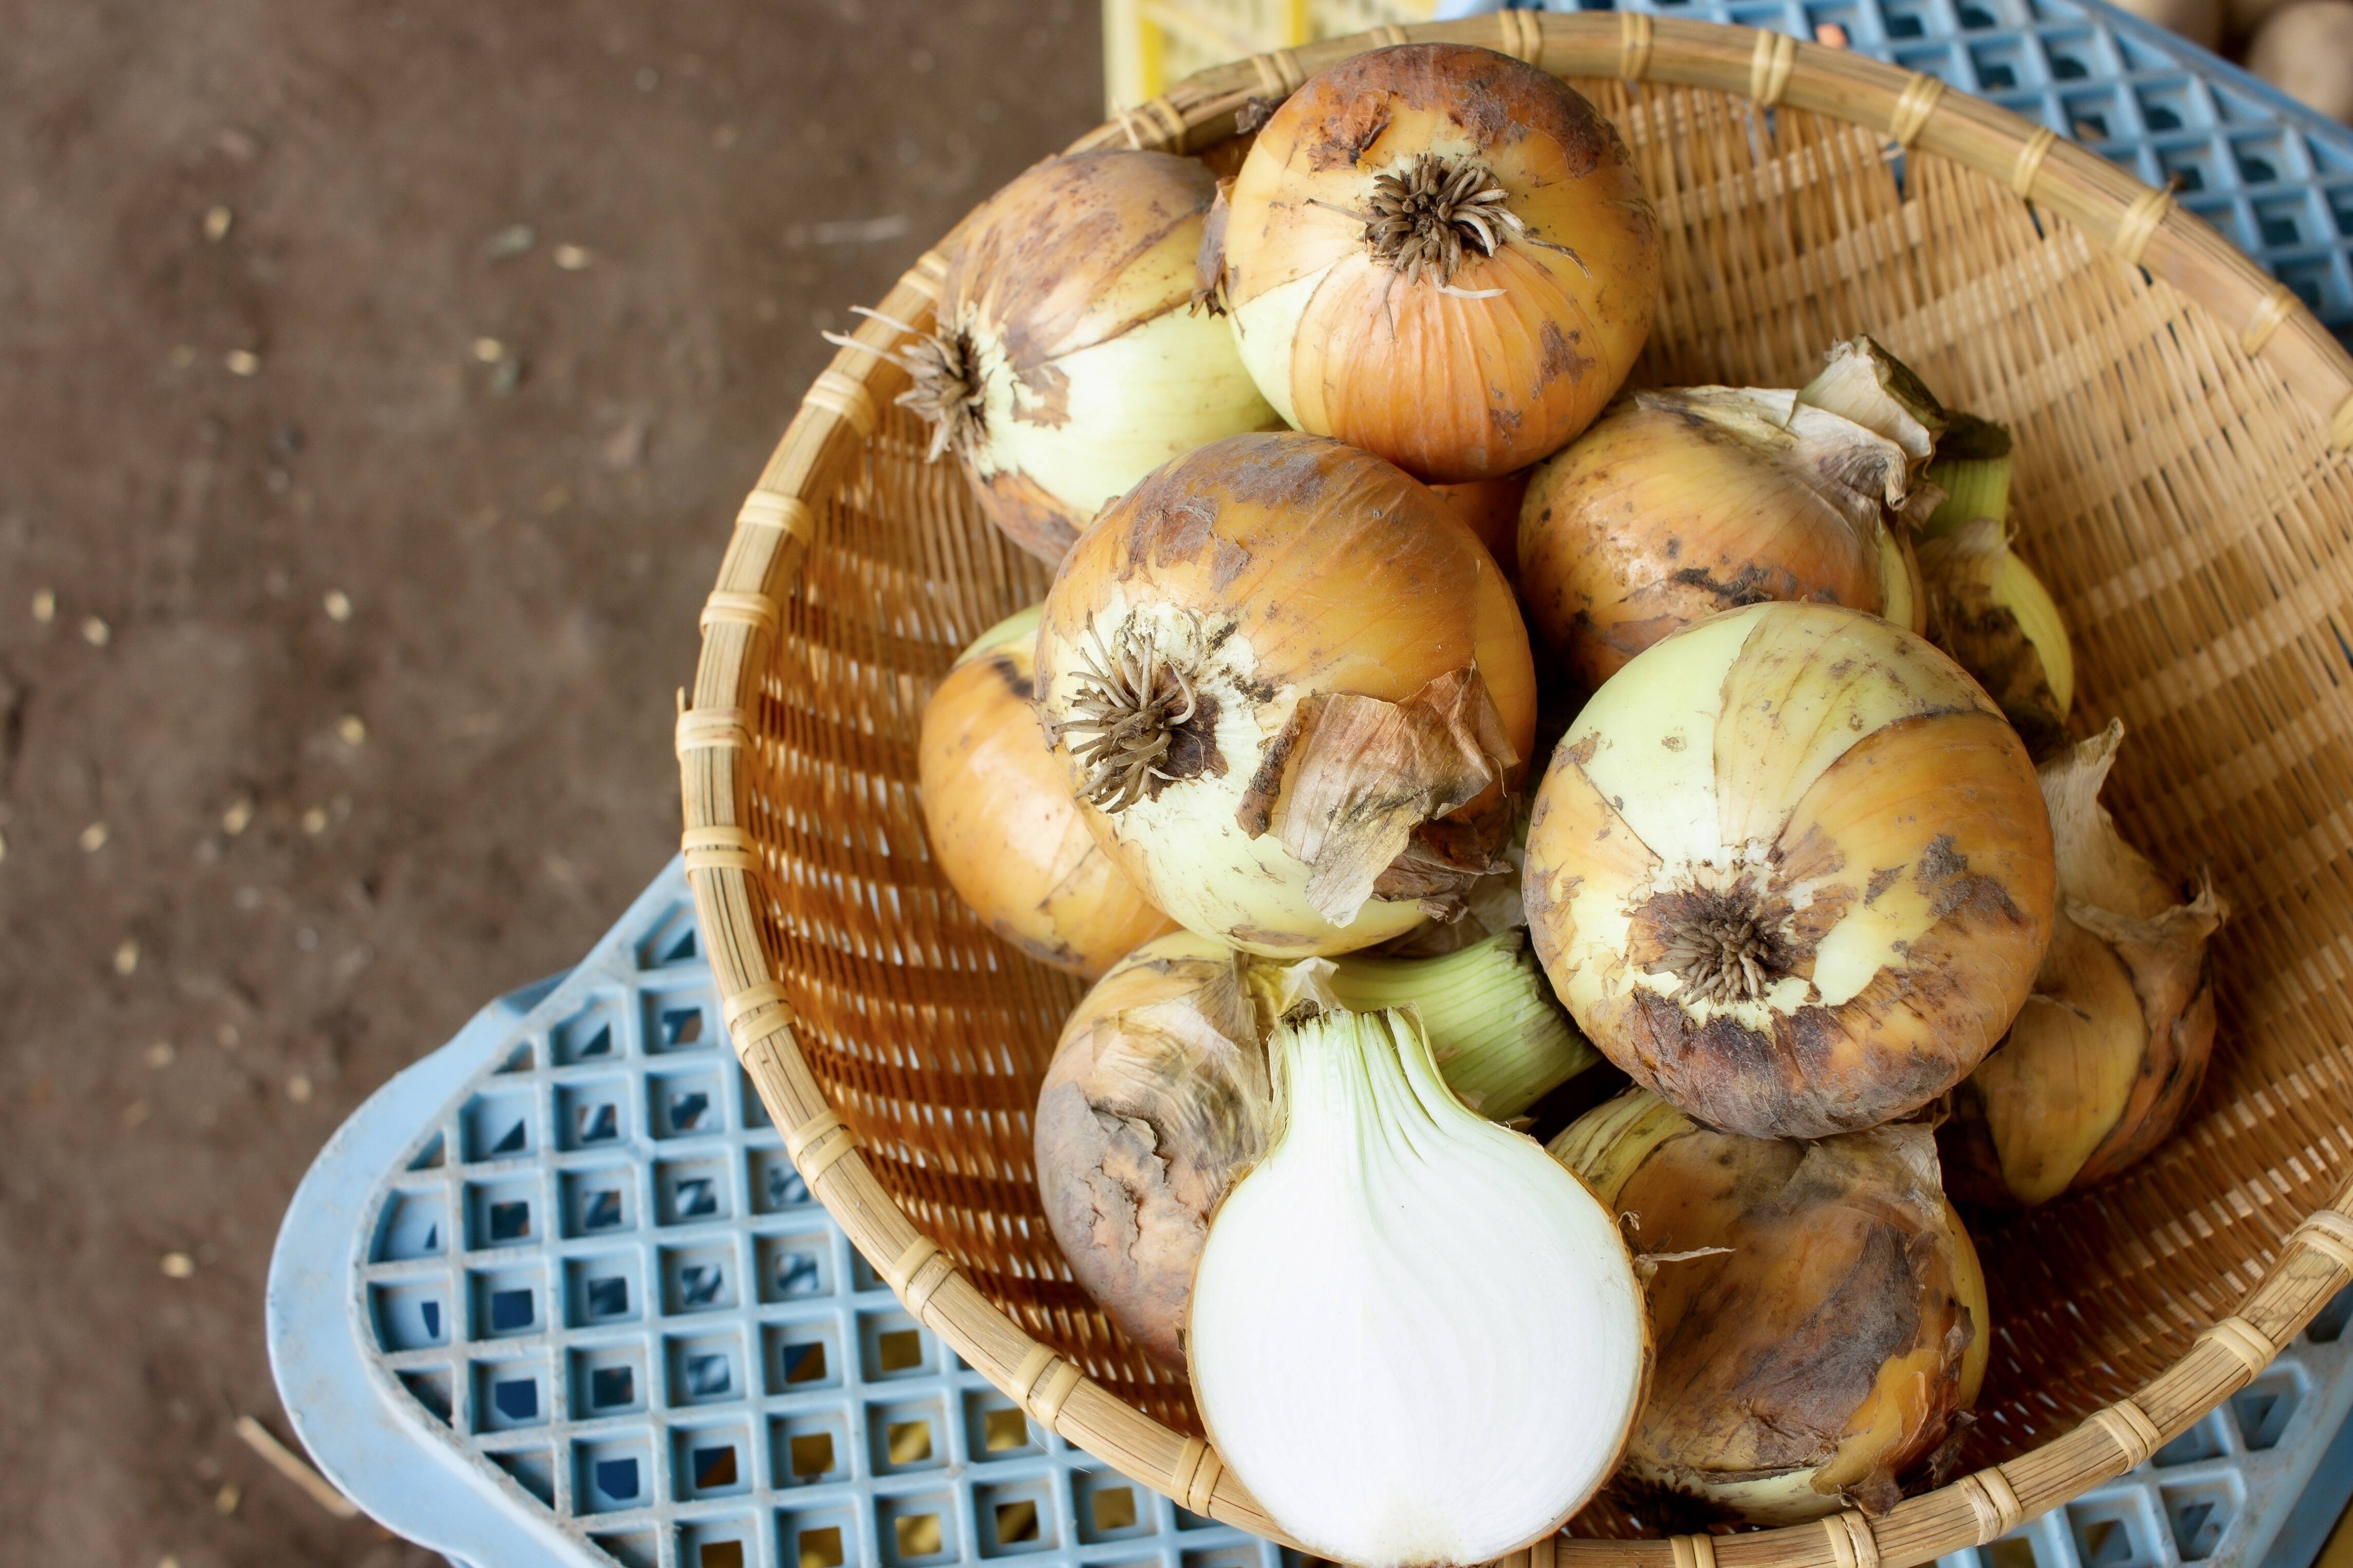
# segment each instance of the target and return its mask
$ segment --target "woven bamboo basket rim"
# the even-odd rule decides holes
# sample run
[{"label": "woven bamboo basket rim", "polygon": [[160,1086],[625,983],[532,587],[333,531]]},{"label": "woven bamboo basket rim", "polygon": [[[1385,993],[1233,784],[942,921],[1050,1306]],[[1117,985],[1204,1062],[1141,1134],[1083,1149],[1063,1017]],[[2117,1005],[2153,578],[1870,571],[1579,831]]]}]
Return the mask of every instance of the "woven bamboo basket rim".
[{"label": "woven bamboo basket rim", "polygon": [[[907,271],[815,382],[742,510],[702,619],[703,643],[691,699],[681,692],[677,733],[685,817],[683,858],[734,1047],[804,1180],[913,1316],[1046,1428],[1195,1513],[1292,1545],[1209,1447],[1129,1406],[1014,1323],[893,1201],[802,1055],[787,989],[764,949],[756,911],[761,868],[742,776],[762,659],[817,533],[818,511],[881,423],[876,391],[902,322],[928,326],[953,235]],[[2204,222],[2090,152],[1936,79],[1773,32],[1633,14],[1503,12],[1451,22],[1395,26],[1271,52],[1201,72],[1079,139],[1069,151],[1123,146],[1186,153],[1225,140],[1250,100],[1284,97],[1315,72],[1362,50],[1406,42],[1454,42],[1493,47],[1564,78],[1610,78],[1715,90],[1881,131],[1896,148],[1926,151],[2000,182],[2023,200],[2058,216],[2237,331],[2239,344],[2318,416],[2334,448],[2353,450],[2353,360],[2303,304]],[[2127,1471],[2244,1386],[2353,1275],[2353,1177],[2289,1235],[2256,1284],[2166,1370],[2059,1437],[1868,1518],[1858,1510],[1776,1530],[1621,1542],[1552,1538],[1513,1561],[1708,1568],[1895,1568],[1984,1542]]]}]

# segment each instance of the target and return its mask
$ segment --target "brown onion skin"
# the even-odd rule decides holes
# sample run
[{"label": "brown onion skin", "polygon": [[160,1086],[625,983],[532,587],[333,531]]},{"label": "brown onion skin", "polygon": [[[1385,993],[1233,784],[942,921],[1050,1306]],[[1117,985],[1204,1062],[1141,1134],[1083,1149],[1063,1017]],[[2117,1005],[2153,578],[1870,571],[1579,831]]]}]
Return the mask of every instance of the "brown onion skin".
[{"label": "brown onion skin", "polygon": [[[1080,1282],[1126,1336],[1162,1366],[1180,1373],[1187,1367],[1182,1338],[1195,1268],[1214,1207],[1238,1177],[1262,1154],[1271,1136],[1273,1114],[1265,1056],[1232,953],[1208,940],[1179,932],[1153,942],[1106,974],[1068,1019],[1040,1091],[1033,1141],[1041,1199],[1050,1228]],[[1201,1017],[1217,1034],[1158,1032],[1130,1010],[1189,1001],[1202,1002]]]},{"label": "brown onion skin", "polygon": [[[1321,72],[1291,95],[1262,130],[1231,191],[1225,270],[1239,321],[1252,300],[1346,253],[1299,318],[1287,381],[1297,426],[1380,454],[1424,479],[1449,482],[1505,475],[1546,456],[1586,427],[1621,384],[1647,337],[1659,298],[1660,229],[1646,190],[1617,131],[1589,102],[1549,73],[1493,50],[1454,44],[1413,44],[1365,52]],[[1448,296],[1429,278],[1409,284],[1365,252],[1358,220],[1373,177],[1435,143],[1463,144],[1502,180],[1530,232],[1571,255],[1517,239],[1461,267],[1452,287],[1473,293],[1503,288],[1506,298]]]},{"label": "brown onion skin", "polygon": [[1648,1292],[1656,1352],[1649,1395],[1628,1444],[1625,1476],[1690,1502],[1689,1514],[1787,1525],[1854,1506],[1882,1515],[1900,1499],[1900,1479],[1929,1458],[1976,1398],[1990,1350],[1987,1296],[1972,1242],[1935,1184],[1932,1134],[1923,1126],[1887,1127],[1812,1142],[1747,1139],[1684,1121],[1650,1151],[1609,1200],[1629,1217],[1638,1254],[1666,1254],[1727,1247],[1730,1254],[1659,1262]]},{"label": "brown onion skin", "polygon": [[1735,436],[1704,421],[1629,399],[1610,410],[1572,445],[1534,470],[1517,523],[1516,583],[1536,630],[1583,683],[1596,687],[1646,648],[1682,626],[1723,610],[1771,600],[1836,604],[1878,615],[1885,605],[1876,552],[1820,496],[1746,452]]},{"label": "brown onion skin", "polygon": [[1525,471],[1493,479],[1430,486],[1447,509],[1471,530],[1488,549],[1507,578],[1516,578],[1518,530],[1521,507],[1529,484],[1530,472]]},{"label": "brown onion skin", "polygon": [[963,659],[944,678],[923,713],[918,749],[920,795],[934,857],[958,894],[1000,939],[1040,963],[1091,979],[1139,944],[1175,927],[1097,844],[1068,792],[1063,768],[1048,745],[1032,706],[1034,644],[1024,637]]}]

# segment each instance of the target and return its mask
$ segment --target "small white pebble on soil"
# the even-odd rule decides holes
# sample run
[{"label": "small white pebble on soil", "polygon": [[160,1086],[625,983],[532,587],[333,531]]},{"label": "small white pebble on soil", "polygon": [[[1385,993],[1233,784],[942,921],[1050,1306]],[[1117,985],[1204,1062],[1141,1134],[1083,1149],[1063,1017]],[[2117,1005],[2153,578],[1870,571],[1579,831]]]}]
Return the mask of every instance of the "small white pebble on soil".
[{"label": "small white pebble on soil", "polygon": [[171,363],[175,368],[185,370],[194,365],[197,357],[195,349],[190,344],[174,345],[170,356]]},{"label": "small white pebble on soil", "polygon": [[242,1497],[241,1489],[236,1482],[223,1484],[214,1498],[214,1505],[217,1512],[225,1516],[233,1514],[238,1507]]},{"label": "small white pebble on soil", "polygon": [[102,848],[108,841],[110,836],[107,825],[103,821],[91,824],[81,831],[77,841],[84,853],[94,853]]},{"label": "small white pebble on soil", "polygon": [[323,807],[314,806],[305,811],[301,819],[301,829],[306,835],[316,836],[323,833],[328,825],[328,814]]},{"label": "small white pebble on soil", "polygon": [[176,1057],[175,1048],[170,1041],[157,1041],[150,1046],[145,1054],[145,1059],[149,1068],[160,1070],[172,1065]]},{"label": "small white pebble on soil", "polygon": [[716,151],[725,151],[733,147],[739,137],[736,128],[730,124],[723,124],[713,129],[712,135],[712,144]]},{"label": "small white pebble on soil", "polygon": [[336,725],[336,731],[339,737],[346,745],[356,748],[364,744],[366,738],[366,728],[364,721],[357,716],[347,714],[339,719]]},{"label": "small white pebble on soil", "polygon": [[32,595],[31,613],[37,622],[47,624],[54,619],[57,607],[57,598],[55,590],[44,586]]},{"label": "small white pebble on soil", "polygon": [[222,829],[231,837],[241,835],[250,824],[255,811],[254,803],[248,797],[239,797],[224,810],[221,820]]},{"label": "small white pebble on soil", "polygon": [[0,861],[5,861],[7,851],[7,842],[5,833],[0,833]]},{"label": "small white pebble on soil", "polygon": [[229,351],[225,356],[224,363],[227,370],[232,374],[241,377],[251,377],[258,374],[260,364],[259,357],[252,351],[242,349]]},{"label": "small white pebble on soil", "polygon": [[143,1124],[151,1116],[151,1107],[145,1100],[137,1100],[127,1106],[121,1113],[121,1125],[126,1129],[134,1129]]},{"label": "small white pebble on soil", "polygon": [[241,1041],[240,1032],[235,1025],[224,1023],[216,1031],[216,1043],[224,1049],[236,1049]]},{"label": "small white pebble on soil", "polygon": [[340,589],[331,589],[322,596],[322,606],[330,619],[339,623],[349,622],[353,614],[353,603],[347,594]]},{"label": "small white pebble on soil", "polygon": [[141,955],[140,943],[134,939],[124,939],[114,952],[112,963],[114,971],[118,975],[127,977],[134,973],[138,967]]},{"label": "small white pebble on soil", "polygon": [[227,237],[234,223],[234,215],[229,207],[216,204],[206,213],[203,222],[203,232],[207,241],[216,244]]},{"label": "small white pebble on soil", "polygon": [[93,647],[105,647],[111,642],[111,631],[109,624],[100,617],[92,616],[84,618],[80,629],[84,639]]},{"label": "small white pebble on soil", "polygon": [[474,340],[470,351],[479,362],[485,363],[495,363],[506,356],[506,348],[501,341],[493,337],[482,336]]},{"label": "small white pebble on soil", "polygon": [[183,1252],[170,1252],[163,1255],[160,1264],[161,1270],[168,1279],[184,1279],[192,1277],[195,1269],[195,1260],[187,1254]]},{"label": "small white pebble on soil", "polygon": [[307,1075],[296,1073],[287,1080],[286,1090],[289,1099],[298,1104],[308,1103],[312,1098],[314,1090],[311,1081]]},{"label": "small white pebble on soil", "polygon": [[593,254],[586,248],[573,243],[557,246],[554,253],[554,263],[559,268],[569,271],[582,270],[591,266],[594,259]]}]

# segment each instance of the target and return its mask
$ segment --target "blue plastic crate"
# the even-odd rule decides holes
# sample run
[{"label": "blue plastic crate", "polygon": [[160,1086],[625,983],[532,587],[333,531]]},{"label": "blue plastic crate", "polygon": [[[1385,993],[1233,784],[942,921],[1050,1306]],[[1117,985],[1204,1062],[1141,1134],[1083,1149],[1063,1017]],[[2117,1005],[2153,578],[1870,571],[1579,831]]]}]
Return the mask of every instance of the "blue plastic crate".
[{"label": "blue plastic crate", "polygon": [[321,1468],[371,1514],[401,1533],[480,1568],[622,1563],[629,1568],[916,1568],[1014,1558],[1053,1567],[1277,1568],[1286,1555],[1121,1478],[1035,1423],[908,1315],[805,1187],[728,1046],[681,868],[674,861],[575,971],[494,1003],[451,1042],[378,1090],[330,1141],[289,1207],[267,1294],[270,1354],[287,1411]]},{"label": "blue plastic crate", "polygon": [[2080,142],[2151,185],[2175,184],[2180,205],[2202,217],[2295,291],[2339,338],[2353,347],[2353,131],[2327,121],[2221,58],[2098,0],[1546,0],[1515,9],[1634,9],[1660,16],[1774,29],[1812,41],[1826,25],[1840,27],[1852,51],[1936,77]]}]

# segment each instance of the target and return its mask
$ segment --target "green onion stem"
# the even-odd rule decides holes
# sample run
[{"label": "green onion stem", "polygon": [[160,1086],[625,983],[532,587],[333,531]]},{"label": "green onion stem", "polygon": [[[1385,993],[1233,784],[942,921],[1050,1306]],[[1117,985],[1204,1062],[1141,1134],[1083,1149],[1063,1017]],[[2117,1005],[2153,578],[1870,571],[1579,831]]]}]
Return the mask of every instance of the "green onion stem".
[{"label": "green onion stem", "polygon": [[2012,461],[2012,441],[2007,427],[1972,415],[1956,414],[1926,471],[1925,480],[1947,491],[1947,496],[1924,528],[1929,537],[1940,536],[1982,517],[2006,522]]},{"label": "green onion stem", "polygon": [[1518,1115],[1554,1088],[1601,1059],[1552,994],[1521,931],[1508,931],[1442,957],[1418,960],[1348,955],[1335,959],[1327,984],[1335,1001],[1353,1013],[1411,1006],[1418,1013],[1440,1068],[1457,1098],[1486,1118],[1501,1121]]}]

